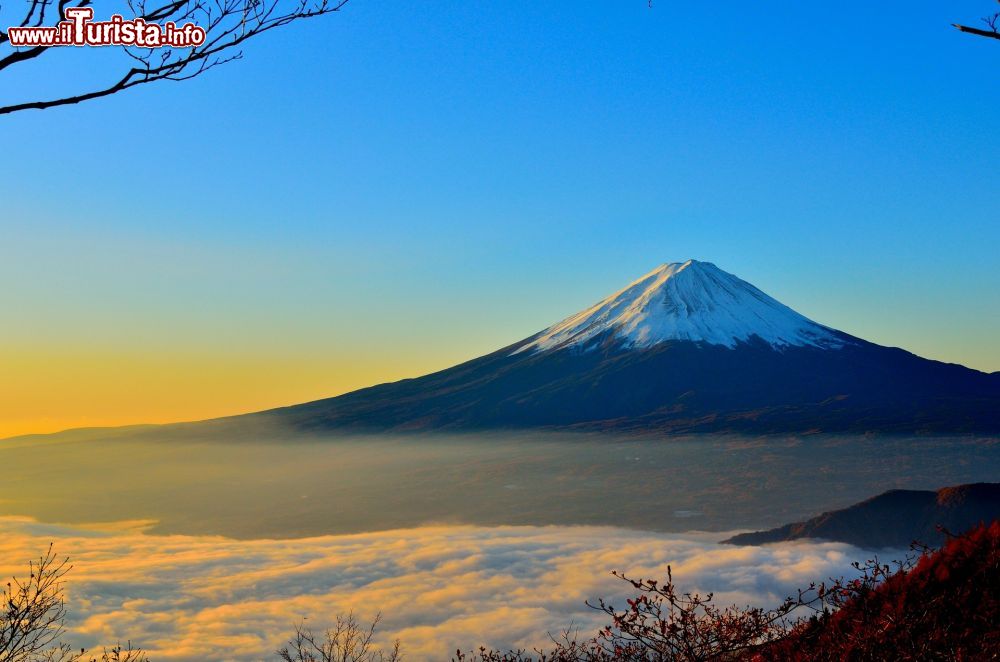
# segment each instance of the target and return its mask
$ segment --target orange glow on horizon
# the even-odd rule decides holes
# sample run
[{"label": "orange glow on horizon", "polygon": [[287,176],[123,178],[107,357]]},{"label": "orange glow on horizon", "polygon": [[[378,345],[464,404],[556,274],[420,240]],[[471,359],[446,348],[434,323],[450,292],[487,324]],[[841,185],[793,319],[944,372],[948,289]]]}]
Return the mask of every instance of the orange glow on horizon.
[{"label": "orange glow on horizon", "polygon": [[448,359],[443,357],[404,361],[400,357],[357,353],[352,357],[332,356],[321,359],[305,356],[208,356],[175,352],[145,355],[107,350],[86,350],[58,353],[45,348],[4,349],[0,354],[5,377],[0,381],[0,439],[26,434],[49,433],[80,427],[105,427],[198,420],[251,412],[329,397],[374,384],[418,375],[446,366]]}]

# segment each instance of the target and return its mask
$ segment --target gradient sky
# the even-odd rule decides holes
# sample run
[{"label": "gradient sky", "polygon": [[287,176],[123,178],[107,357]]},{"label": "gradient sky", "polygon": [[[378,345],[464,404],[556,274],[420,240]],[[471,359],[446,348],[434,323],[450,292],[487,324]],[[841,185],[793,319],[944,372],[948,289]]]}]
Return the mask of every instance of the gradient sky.
[{"label": "gradient sky", "polygon": [[[74,107],[12,115],[0,120],[4,165],[0,193],[0,436],[70,427],[195,419],[293,403],[441,368],[520,339],[603,297],[664,261],[711,260],[815,320],[871,340],[989,371],[1000,370],[1000,215],[997,198],[1000,43],[959,34],[948,23],[973,22],[993,8],[990,2],[706,3],[413,2],[353,0],[342,13],[273,33],[248,46],[245,59],[189,82],[162,84]],[[5,77],[0,99],[11,100],[103,76],[110,51],[69,49]]]}]

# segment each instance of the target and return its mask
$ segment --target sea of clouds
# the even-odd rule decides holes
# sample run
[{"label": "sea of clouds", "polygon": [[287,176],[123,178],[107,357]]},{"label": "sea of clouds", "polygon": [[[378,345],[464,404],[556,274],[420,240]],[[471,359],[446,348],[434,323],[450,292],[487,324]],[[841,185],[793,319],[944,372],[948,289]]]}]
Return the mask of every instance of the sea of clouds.
[{"label": "sea of clouds", "polygon": [[713,591],[722,603],[773,605],[809,582],[852,574],[851,561],[866,559],[871,554],[844,544],[803,542],[760,547],[735,547],[715,543],[726,534],[662,534],[602,527],[500,527],[444,526],[282,540],[240,540],[208,536],[144,534],[142,522],[110,526],[68,526],[45,524],[26,518],[4,517],[0,519],[0,578],[24,573],[29,562],[54,542],[57,553],[70,557],[73,567],[67,578],[69,621],[66,641],[86,647],[128,640],[145,648],[156,661],[255,660],[274,659],[273,652],[301,621],[318,630],[329,626],[337,614],[353,611],[363,619],[382,611],[381,641],[400,638],[408,660],[448,660],[456,648],[535,646],[572,624],[587,633],[607,623],[606,617],[586,607],[584,601],[604,597],[621,606],[632,587],[609,575],[615,568],[639,577],[662,577],[671,564],[676,584],[685,591]]}]

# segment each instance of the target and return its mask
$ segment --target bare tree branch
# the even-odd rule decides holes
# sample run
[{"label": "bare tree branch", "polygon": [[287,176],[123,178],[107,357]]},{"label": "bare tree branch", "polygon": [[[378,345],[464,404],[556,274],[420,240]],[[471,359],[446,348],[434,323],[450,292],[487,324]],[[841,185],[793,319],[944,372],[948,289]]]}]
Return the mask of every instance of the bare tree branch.
[{"label": "bare tree branch", "polygon": [[35,562],[31,563],[28,578],[13,578],[0,593],[3,604],[0,610],[0,660],[22,660],[40,653],[58,640],[62,633],[66,613],[62,579],[70,568],[67,560],[57,558],[50,544],[48,551]]},{"label": "bare tree branch", "polygon": [[976,28],[959,24],[951,24],[956,28],[962,32],[979,36],[996,39],[1000,39],[1000,11],[990,16],[985,17],[981,19],[988,29],[984,29]]},{"label": "bare tree branch", "polygon": [[99,658],[88,655],[85,650],[73,647],[61,641],[65,628],[66,610],[64,592],[64,577],[72,568],[67,559],[56,557],[51,544],[48,549],[37,561],[30,563],[28,576],[24,578],[12,578],[0,592],[0,662],[149,662],[145,652],[128,642],[124,647],[119,644],[110,649],[104,648]]},{"label": "bare tree branch", "polygon": [[953,24],[953,26],[963,32],[980,36],[997,39],[1000,39],[1000,32],[993,30],[984,30],[958,24]]},{"label": "bare tree branch", "polygon": [[[0,107],[0,115],[31,109],[43,109],[72,104],[111,95],[136,86],[162,80],[181,81],[195,77],[217,66],[243,58],[239,47],[247,40],[297,20],[312,18],[339,11],[349,0],[173,0],[150,8],[145,0],[127,0],[135,16],[151,23],[172,23],[193,22],[205,30],[206,38],[200,45],[185,49],[122,47],[122,51],[134,62],[121,77],[103,87],[49,99],[31,100]],[[0,58],[0,70],[39,57],[57,46],[35,46],[27,48],[13,48],[10,53]],[[31,0],[21,26],[41,26],[46,18],[44,7],[53,0]],[[87,7],[92,0],[58,0],[58,15],[53,24],[61,20],[67,7]],[[0,31],[0,46],[9,45],[9,34]]]},{"label": "bare tree branch", "polygon": [[374,638],[375,632],[381,620],[381,614],[377,614],[367,628],[357,621],[352,611],[347,616],[337,615],[335,626],[318,635],[303,625],[296,626],[295,635],[286,646],[276,651],[279,660],[286,662],[398,662],[402,659],[399,639],[395,641],[391,649],[383,650],[375,645]]}]

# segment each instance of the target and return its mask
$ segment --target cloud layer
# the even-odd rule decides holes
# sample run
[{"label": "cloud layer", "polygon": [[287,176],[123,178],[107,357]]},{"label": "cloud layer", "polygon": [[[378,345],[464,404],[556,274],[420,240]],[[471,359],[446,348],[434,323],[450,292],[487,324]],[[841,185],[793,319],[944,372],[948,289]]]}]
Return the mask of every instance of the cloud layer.
[{"label": "cloud layer", "polygon": [[267,660],[302,618],[318,630],[332,623],[335,615],[352,610],[365,619],[383,611],[383,640],[401,637],[408,660],[446,659],[460,646],[534,646],[572,623],[589,632],[607,620],[585,606],[584,600],[627,595],[629,587],[608,575],[615,568],[640,576],[661,577],[668,563],[683,590],[714,591],[722,602],[772,604],[813,580],[850,574],[850,561],[865,558],[865,552],[839,543],[801,543],[764,547],[733,547],[714,544],[724,535],[668,535],[600,527],[433,527],[287,540],[240,540],[203,536],[155,536],[142,533],[141,526],[73,527],[42,524],[26,518],[0,518],[0,577],[17,574],[53,540],[59,554],[71,556],[73,565],[68,586],[71,621],[67,641],[86,647],[128,639],[146,648],[157,661]]}]

